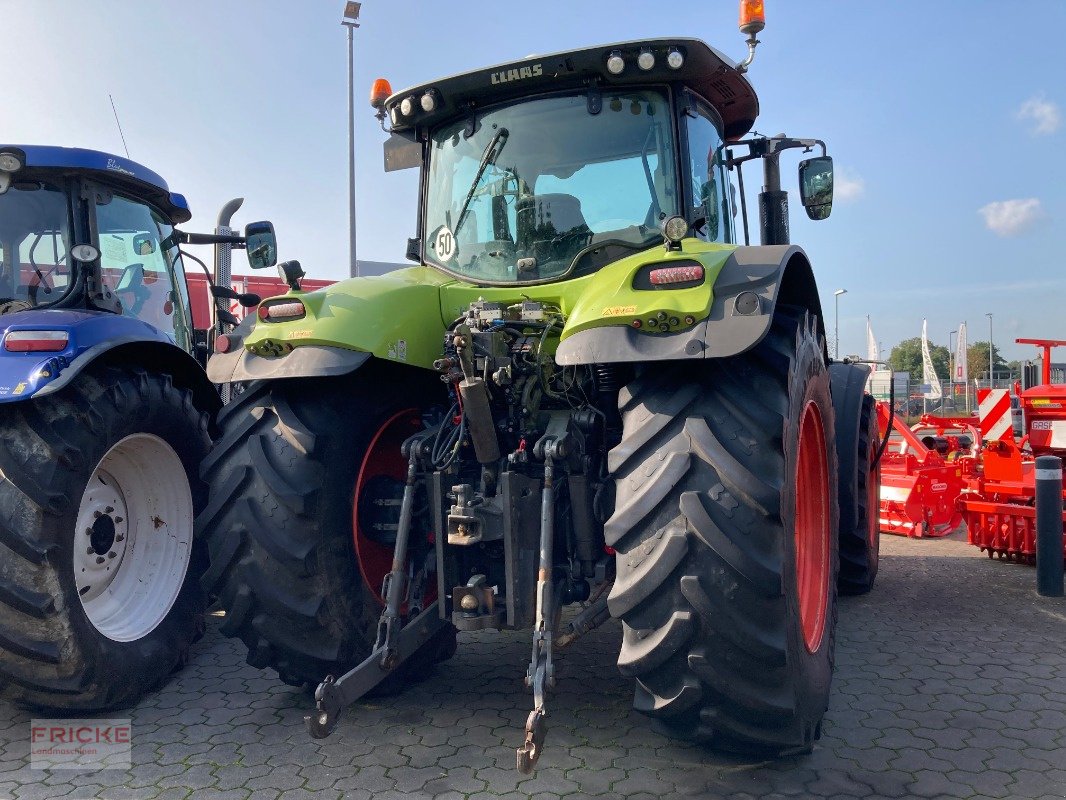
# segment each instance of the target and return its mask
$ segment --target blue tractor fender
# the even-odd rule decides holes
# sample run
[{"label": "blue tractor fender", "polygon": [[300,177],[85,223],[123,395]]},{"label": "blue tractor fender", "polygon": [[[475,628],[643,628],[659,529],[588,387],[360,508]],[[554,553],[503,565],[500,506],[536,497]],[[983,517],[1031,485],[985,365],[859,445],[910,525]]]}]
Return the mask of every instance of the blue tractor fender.
[{"label": "blue tractor fender", "polygon": [[[57,309],[53,310],[28,310],[0,317],[0,404],[18,402],[58,392],[91,365],[101,363],[138,367],[170,374],[178,385],[189,388],[193,393],[198,407],[214,413],[222,406],[219,395],[196,360],[161,331],[143,321],[107,312]],[[8,348],[7,337],[13,332],[58,331],[67,333],[67,341],[61,350],[50,352],[18,352]]]}]

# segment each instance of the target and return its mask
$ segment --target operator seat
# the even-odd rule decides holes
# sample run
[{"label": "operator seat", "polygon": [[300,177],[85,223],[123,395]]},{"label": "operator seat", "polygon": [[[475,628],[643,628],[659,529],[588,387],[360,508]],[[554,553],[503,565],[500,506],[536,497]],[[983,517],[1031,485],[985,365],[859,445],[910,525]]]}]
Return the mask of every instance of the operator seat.
[{"label": "operator seat", "polygon": [[530,195],[519,199],[516,204],[516,224],[517,242],[528,247],[539,242],[549,242],[562,235],[574,232],[587,232],[588,228],[586,220],[582,212],[580,199],[572,195],[560,193]]}]

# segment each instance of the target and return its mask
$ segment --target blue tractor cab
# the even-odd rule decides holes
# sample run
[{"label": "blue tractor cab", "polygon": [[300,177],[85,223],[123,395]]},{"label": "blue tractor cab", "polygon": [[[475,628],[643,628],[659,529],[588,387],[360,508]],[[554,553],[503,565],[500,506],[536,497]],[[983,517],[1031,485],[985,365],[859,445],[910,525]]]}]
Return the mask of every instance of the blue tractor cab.
[{"label": "blue tractor cab", "polygon": [[[198,475],[222,401],[202,368],[207,349],[194,334],[181,244],[188,243],[247,248],[253,266],[266,266],[276,261],[276,242],[270,222],[252,223],[243,235],[185,233],[175,228],[192,217],[187,202],[156,173],[126,158],[89,150],[57,147],[0,145],[0,685],[4,694],[26,703],[58,710],[97,711],[129,704],[180,666],[202,629],[206,600],[199,583],[207,564],[206,550],[194,534],[193,518],[204,509],[208,491]],[[233,296],[227,286],[215,296]]]},{"label": "blue tractor cab", "polygon": [[[92,150],[46,146],[0,146],[0,369],[0,404],[59,390],[89,363],[111,351],[109,359],[150,358],[175,370],[202,395],[213,393],[194,357],[195,336],[180,244],[224,241],[229,246],[244,247],[246,238],[183,234],[174,227],[190,220],[192,214],[183,195],[171,191],[162,176],[128,159]],[[262,267],[277,259],[271,223],[254,223],[247,228],[259,245],[251,256]]]}]

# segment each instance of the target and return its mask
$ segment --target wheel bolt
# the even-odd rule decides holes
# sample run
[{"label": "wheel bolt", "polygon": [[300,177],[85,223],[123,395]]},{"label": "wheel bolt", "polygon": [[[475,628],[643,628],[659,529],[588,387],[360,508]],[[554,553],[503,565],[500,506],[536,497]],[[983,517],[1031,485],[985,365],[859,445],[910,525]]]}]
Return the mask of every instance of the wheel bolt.
[{"label": "wheel bolt", "polygon": [[109,559],[113,559],[116,557],[116,553],[114,551],[110,551],[107,556]]},{"label": "wheel bolt", "polygon": [[91,527],[87,527],[85,530],[85,534],[89,536],[91,536],[93,532]]},{"label": "wheel bolt", "polygon": [[123,522],[123,518],[120,516],[116,516],[114,519],[115,524]]},{"label": "wheel bolt", "polygon": [[87,555],[91,555],[94,553],[94,549],[92,547],[88,547],[90,548],[87,548],[86,553]]},{"label": "wheel bolt", "polygon": [[102,556],[97,556],[96,561],[97,564],[103,564],[105,560]]},{"label": "wheel bolt", "polygon": [[117,541],[123,541],[125,537],[124,536],[123,534],[116,534],[115,539]]},{"label": "wheel bolt", "polygon": [[101,512],[97,510],[93,512],[94,518],[99,518],[103,515],[102,512]]},{"label": "wheel bolt", "polygon": [[109,514],[113,512],[115,510],[112,506],[108,506],[106,507],[105,508],[105,513]]}]

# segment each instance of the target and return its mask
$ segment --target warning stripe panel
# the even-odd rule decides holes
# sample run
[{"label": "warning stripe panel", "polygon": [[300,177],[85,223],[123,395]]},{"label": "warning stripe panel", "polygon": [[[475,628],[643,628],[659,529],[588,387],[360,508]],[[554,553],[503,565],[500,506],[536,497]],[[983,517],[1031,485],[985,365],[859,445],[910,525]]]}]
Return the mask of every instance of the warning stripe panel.
[{"label": "warning stripe panel", "polygon": [[978,392],[980,427],[983,439],[987,441],[994,440],[1011,439],[1013,435],[1009,392],[1004,389],[983,389]]}]

